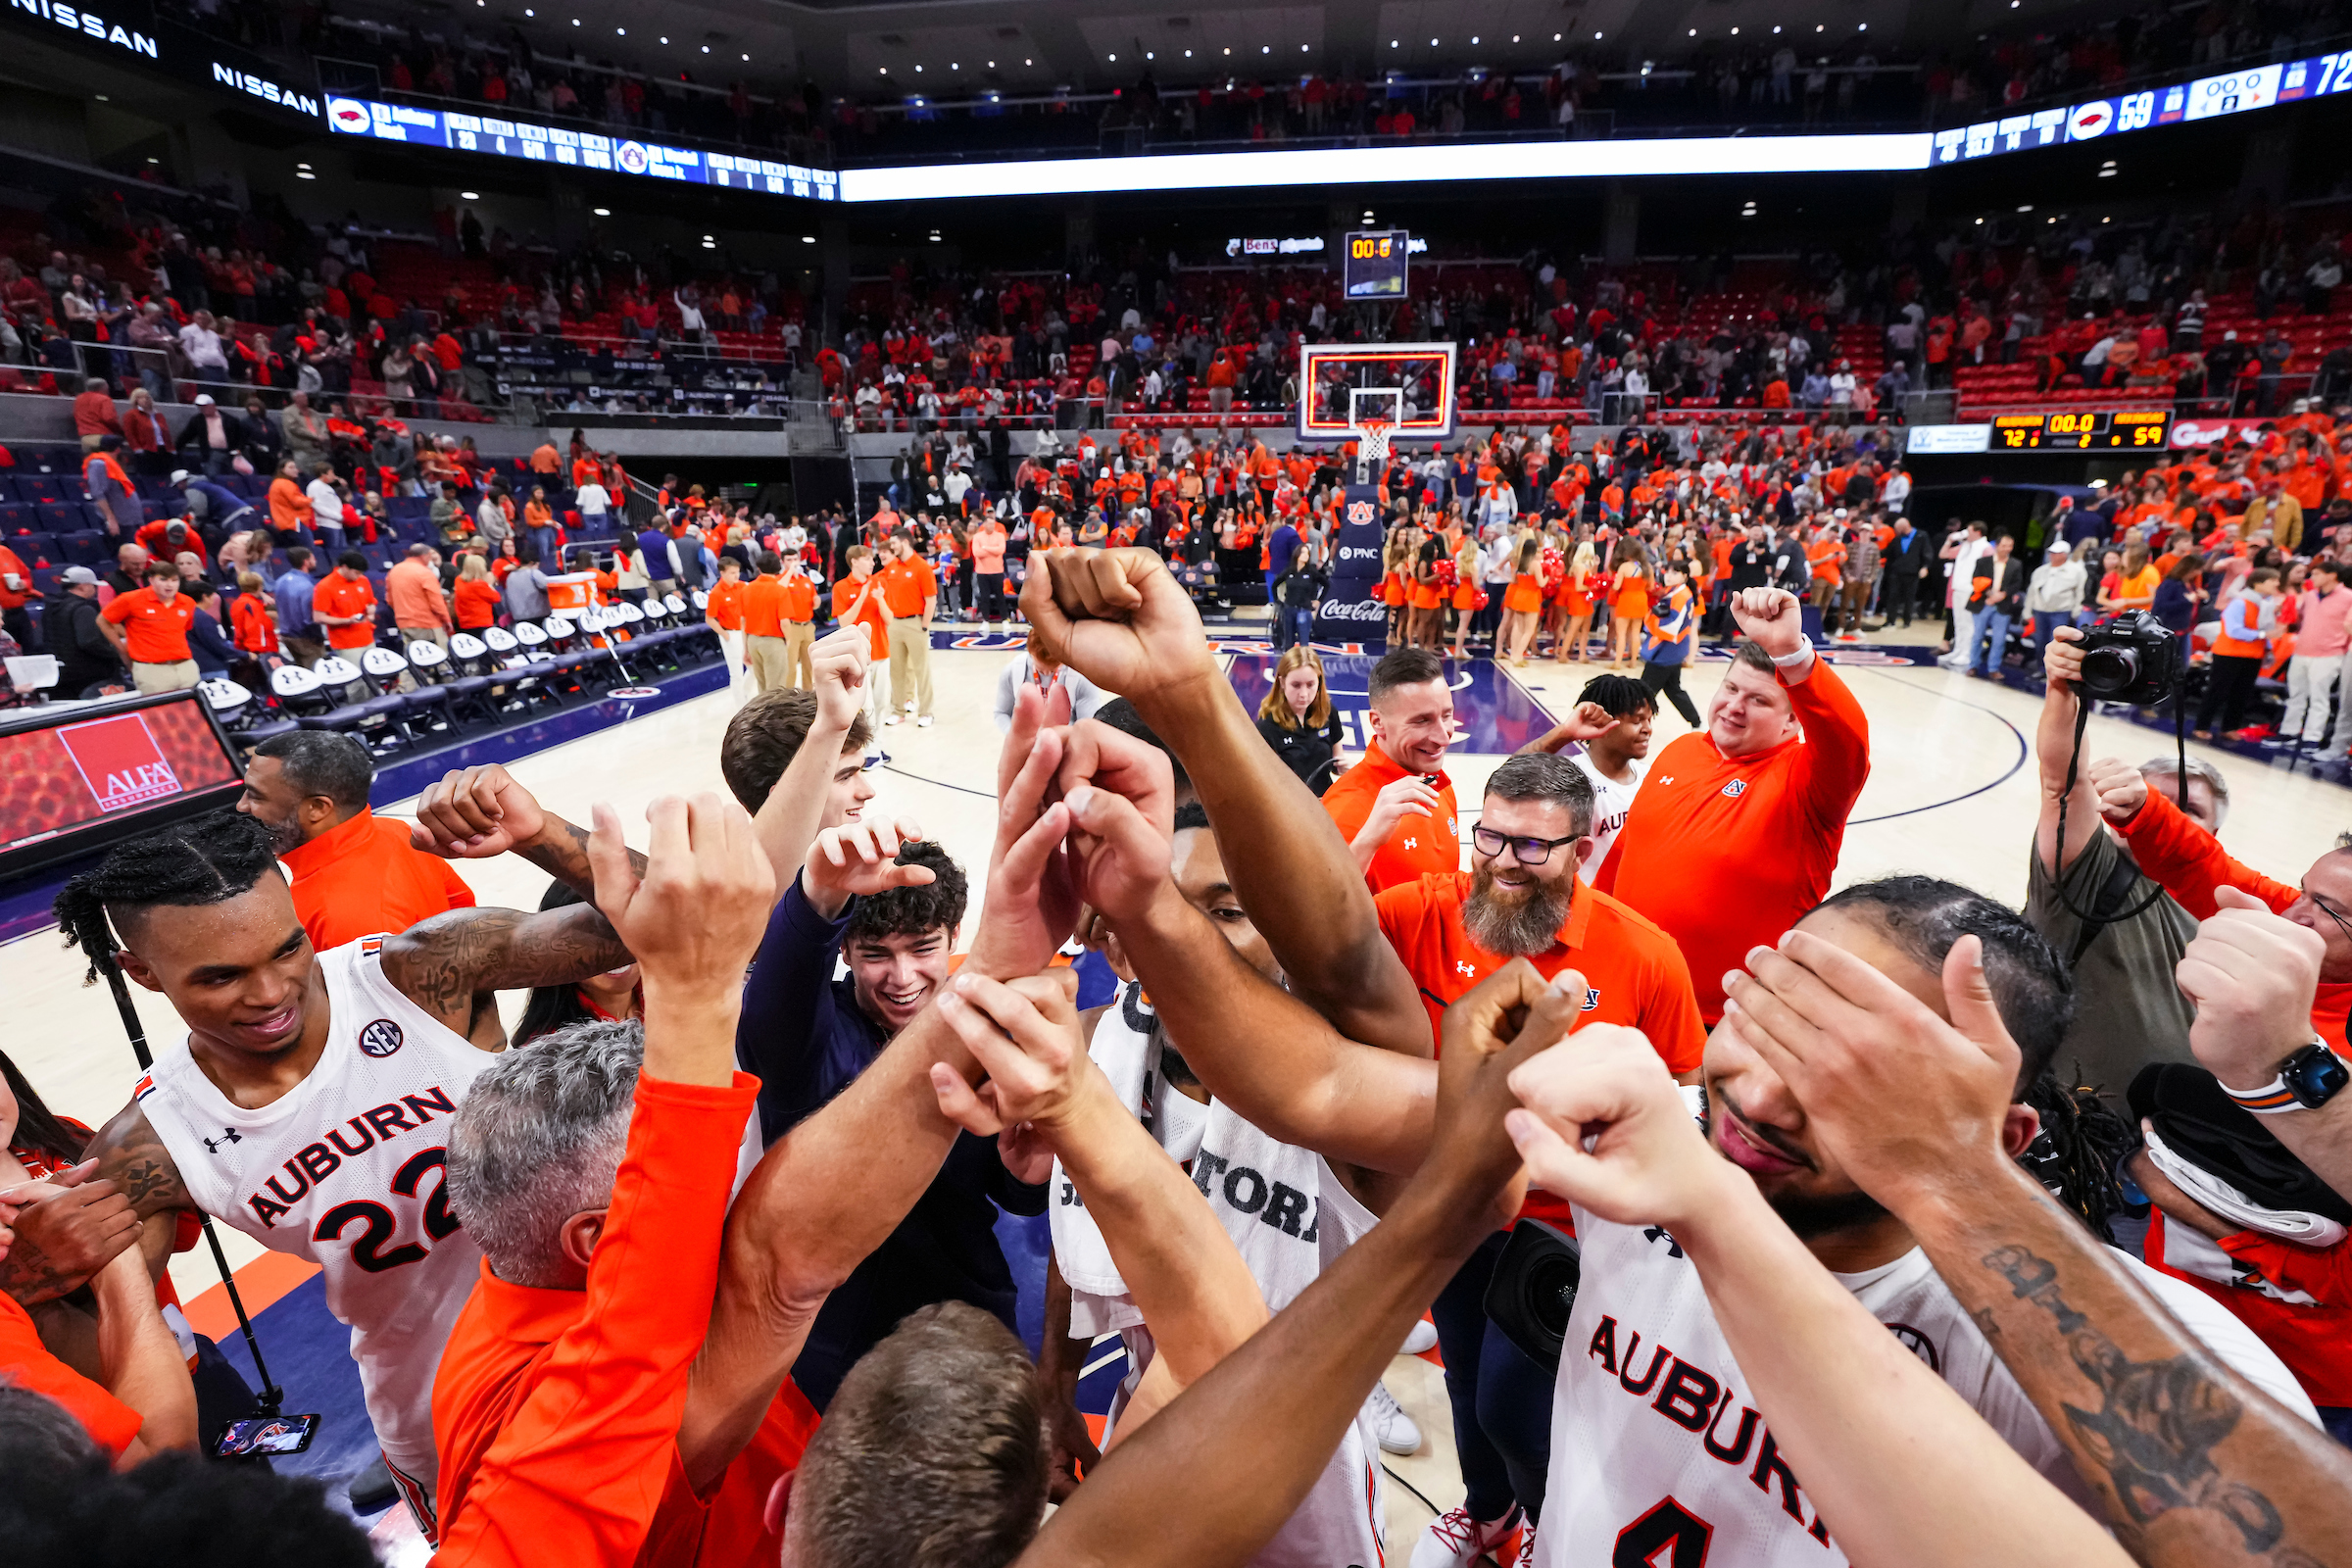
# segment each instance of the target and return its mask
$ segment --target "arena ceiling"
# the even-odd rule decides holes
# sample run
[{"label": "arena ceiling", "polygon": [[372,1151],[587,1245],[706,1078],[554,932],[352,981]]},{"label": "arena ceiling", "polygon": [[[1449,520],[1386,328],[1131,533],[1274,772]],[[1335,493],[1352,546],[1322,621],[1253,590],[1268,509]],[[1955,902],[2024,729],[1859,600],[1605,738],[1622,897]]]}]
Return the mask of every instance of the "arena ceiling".
[{"label": "arena ceiling", "polygon": [[1997,28],[2067,25],[2100,19],[2115,8],[2034,0],[1976,0],[1915,5],[1906,0],[1390,0],[1142,10],[1129,0],[676,0],[650,11],[640,0],[433,0],[418,5],[359,0],[336,15],[486,36],[517,25],[544,52],[572,43],[582,56],[652,72],[686,72],[704,83],[747,79],[761,89],[808,78],[829,94],[967,96],[991,91],[1021,95],[1128,86],[1148,68],[1162,85],[1190,85],[1227,74],[1265,82],[1298,74],[1454,74],[1471,67],[1542,72],[1572,53],[1606,71],[1688,50],[1703,40],[1739,47],[1846,48],[1867,41],[1882,58],[1896,58]]}]

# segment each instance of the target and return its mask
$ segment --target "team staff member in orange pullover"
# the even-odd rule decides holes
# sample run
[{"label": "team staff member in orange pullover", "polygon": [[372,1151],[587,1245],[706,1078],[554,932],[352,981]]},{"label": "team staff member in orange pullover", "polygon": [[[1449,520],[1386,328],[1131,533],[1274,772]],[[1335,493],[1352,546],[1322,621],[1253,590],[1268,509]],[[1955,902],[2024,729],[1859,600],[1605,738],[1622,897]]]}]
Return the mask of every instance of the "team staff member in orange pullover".
[{"label": "team staff member in orange pullover", "polygon": [[871,665],[863,686],[868,713],[877,728],[888,719],[885,711],[890,700],[877,671],[890,654],[889,630],[894,617],[877,574],[873,550],[863,545],[852,545],[845,555],[850,573],[832,584],[832,613],[843,625],[861,624],[866,628],[867,652]]},{"label": "team staff member in orange pullover", "polygon": [[938,599],[938,584],[931,565],[916,553],[911,535],[903,529],[888,537],[888,560],[879,572],[882,594],[891,617],[888,633],[891,710],[883,722],[896,723],[908,709],[917,711],[917,726],[928,727],[934,722],[934,703],[929,662],[929,630]]},{"label": "team staff member in orange pullover", "polygon": [[781,559],[781,598],[780,611],[789,684],[798,689],[814,690],[812,655],[814,613],[816,602],[816,586],[808,576],[802,556],[796,552]]},{"label": "team staff member in orange pullover", "polygon": [[763,551],[757,556],[758,575],[743,588],[741,607],[747,659],[756,689],[759,694],[790,686],[784,628],[784,595],[778,555]]},{"label": "team staff member in orange pullover", "polygon": [[408,824],[373,816],[368,798],[374,770],[364,746],[348,735],[307,729],[270,738],[253,749],[235,809],[270,826],[279,858],[292,873],[291,893],[297,917],[319,952],[376,933],[396,933],[450,909],[475,906],[474,894],[449,862],[412,848]]},{"label": "team staff member in orange pullover", "polygon": [[718,579],[707,593],[706,619],[718,633],[728,663],[731,691],[741,678],[752,678],[747,660],[744,630],[743,599],[748,587],[741,578],[742,564],[733,557],[723,557],[718,562]]},{"label": "team staff member in orange pullover", "polygon": [[1730,610],[1745,641],[1708,706],[1705,731],[1677,738],[1656,757],[1595,883],[1674,935],[1689,964],[1702,1015],[1710,1029],[1723,1014],[1723,975],[1740,966],[1750,947],[1772,944],[1826,894],[1838,859],[1846,819],[1869,772],[1868,723],[1859,705],[1804,638],[1796,597],[1783,590],[1751,587],[1734,595]]},{"label": "team staff member in orange pullover", "polygon": [[1370,744],[1363,758],[1332,783],[1320,800],[1349,845],[1374,893],[1433,873],[1454,873],[1460,866],[1458,815],[1452,782],[1442,769],[1454,725],[1452,700],[1443,662],[1433,652],[1410,648],[1393,651],[1377,662],[1368,681]]}]

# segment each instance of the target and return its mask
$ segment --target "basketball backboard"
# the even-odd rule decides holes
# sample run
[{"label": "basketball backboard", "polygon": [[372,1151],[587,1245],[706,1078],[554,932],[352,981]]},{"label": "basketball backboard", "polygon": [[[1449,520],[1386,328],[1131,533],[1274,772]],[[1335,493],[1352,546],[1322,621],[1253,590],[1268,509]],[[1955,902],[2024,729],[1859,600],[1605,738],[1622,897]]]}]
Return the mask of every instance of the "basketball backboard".
[{"label": "basketball backboard", "polygon": [[1456,344],[1446,343],[1336,344],[1302,345],[1297,430],[1301,442],[1337,442],[1356,439],[1361,421],[1371,417],[1394,422],[1393,439],[1399,441],[1442,441],[1454,433]]}]

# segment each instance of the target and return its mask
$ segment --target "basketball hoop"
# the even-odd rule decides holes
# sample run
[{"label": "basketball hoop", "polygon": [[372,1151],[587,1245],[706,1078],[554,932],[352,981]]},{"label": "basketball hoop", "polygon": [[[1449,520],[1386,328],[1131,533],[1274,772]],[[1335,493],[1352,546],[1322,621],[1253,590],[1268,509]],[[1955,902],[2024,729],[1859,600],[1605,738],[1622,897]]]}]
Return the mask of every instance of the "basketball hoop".
[{"label": "basketball hoop", "polygon": [[1368,419],[1353,426],[1358,442],[1358,456],[1359,467],[1377,468],[1385,463],[1394,426],[1389,420]]},{"label": "basketball hoop", "polygon": [[1406,412],[1401,388],[1349,388],[1348,428],[1359,443],[1355,481],[1359,484],[1371,483],[1385,468],[1390,440]]}]

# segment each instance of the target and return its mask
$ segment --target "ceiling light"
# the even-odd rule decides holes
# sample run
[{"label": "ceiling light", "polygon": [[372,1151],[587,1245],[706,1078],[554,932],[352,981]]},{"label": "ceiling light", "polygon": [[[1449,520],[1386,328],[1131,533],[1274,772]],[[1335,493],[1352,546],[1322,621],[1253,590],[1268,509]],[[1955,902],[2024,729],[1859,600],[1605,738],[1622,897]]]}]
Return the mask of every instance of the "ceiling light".
[{"label": "ceiling light", "polygon": [[879,74],[888,75],[888,67],[881,67],[879,70]]},{"label": "ceiling light", "polygon": [[297,171],[296,175],[297,179],[310,180],[315,180],[317,176],[314,172],[307,171]]},{"label": "ceiling light", "polygon": [[2112,223],[2112,216],[2102,217],[2101,223]]},{"label": "ceiling light", "polygon": [[1978,226],[1982,226],[1984,220],[1982,217],[1975,219],[1975,222]]},{"label": "ceiling light", "polygon": [[1437,37],[1433,37],[1430,41],[1431,46],[1434,47],[1438,46],[1440,41]]},{"label": "ceiling light", "polygon": [[1114,52],[1107,56],[1108,61],[1115,63],[1117,56]]},{"label": "ceiling light", "polygon": [[1270,54],[1271,50],[1270,45],[1261,45],[1261,54]]},{"label": "ceiling light", "polygon": [[571,19],[571,24],[575,26],[575,27],[581,25],[581,22],[579,18]]},{"label": "ceiling light", "polygon": [[703,243],[703,248],[708,249],[716,249],[715,242],[711,240],[706,239]]},{"label": "ceiling light", "polygon": [[740,58],[745,63],[750,63],[752,58],[748,53],[743,53]]},{"label": "ceiling light", "polygon": [[1147,51],[1146,60],[1151,61],[1155,60],[1155,52],[1152,51]]},{"label": "ceiling light", "polygon": [[[1602,31],[1596,30],[1593,35],[1595,41],[1602,39],[1603,35]],[[1555,41],[1559,35],[1555,33]]]},{"label": "ceiling light", "polygon": [[708,54],[711,52],[710,45],[705,45],[701,47],[701,52]]},{"label": "ceiling light", "polygon": [[1521,35],[1513,34],[1511,40],[1512,43],[1516,44],[1521,41]]},{"label": "ceiling light", "polygon": [[1736,36],[1740,34],[1740,27],[1736,25],[1730,29],[1731,35]]},{"label": "ceiling light", "polygon": [[[917,74],[923,73],[924,68],[921,64],[917,64],[914,68]],[[1111,58],[1115,59],[1115,55]]]},{"label": "ceiling light", "polygon": [[1474,47],[1480,43],[1480,36],[1473,34],[1470,39],[1470,42]]},{"label": "ceiling light", "polygon": [[615,29],[618,36],[626,36],[626,31],[625,27],[619,27]]},{"label": "ceiling light", "polygon": [[94,95],[97,100],[103,102],[111,101],[108,95],[102,93]]},{"label": "ceiling light", "polygon": [[523,13],[526,18],[531,18],[535,17],[535,11],[527,7]]},{"label": "ceiling light", "polygon": [[2020,214],[2026,214],[2034,211],[2034,204],[2020,204],[2015,210]]},{"label": "ceiling light", "polygon": [[1697,34],[1697,29],[1693,28],[1690,28],[1688,35],[1694,38]]},{"label": "ceiling light", "polygon": [[1029,58],[1024,58],[1024,67],[1033,66],[1033,59]]},{"label": "ceiling light", "polygon": [[665,35],[659,38],[659,42],[663,45],[667,45],[669,41]]},{"label": "ceiling light", "polygon": [[1302,43],[1300,47],[1302,53],[1309,52],[1311,47],[1308,44]]},{"label": "ceiling light", "polygon": [[1777,24],[1772,27],[1772,32],[1776,35],[1780,34],[1783,30],[1781,26]]},{"label": "ceiling light", "polygon": [[951,71],[960,71],[960,64],[957,62],[951,62]]},{"label": "ceiling light", "polygon": [[478,193],[473,191],[463,191],[460,193],[463,200],[473,201],[480,199]]},{"label": "ceiling light", "polygon": [[992,60],[987,62],[986,68],[990,70],[996,70],[996,62]]},{"label": "ceiling light", "polygon": [[[295,168],[299,170],[307,170],[313,167],[308,161],[299,161],[295,164]],[[150,157],[149,162],[158,162],[159,160]]]},{"label": "ceiling light", "polygon": [[1189,49],[1184,50],[1184,58],[1189,59],[1193,57],[1193,51]]},{"label": "ceiling light", "polygon": [[1826,24],[1817,24],[1815,32],[1820,33],[1826,30]]},{"label": "ceiling light", "polygon": [[[161,159],[150,155],[145,161],[151,165],[160,165]],[[302,165],[297,167],[303,169],[307,169],[309,165]]]},{"label": "ceiling light", "polygon": [[592,210],[594,215],[601,218],[612,217],[611,209],[599,207]]},{"label": "ceiling light", "polygon": [[[1226,56],[1230,56],[1232,52],[1230,46],[1224,48],[1222,52]],[[1392,47],[1395,47],[1394,42]]]},{"label": "ceiling light", "polygon": [[1400,47],[1399,41],[1396,40],[1392,40],[1392,49],[1396,49]]},{"label": "ceiling light", "polygon": [[1858,31],[1867,31],[1869,24],[1865,22],[1858,24]]},{"label": "ceiling light", "polygon": [[813,244],[817,243],[817,236],[813,235],[804,235],[803,240],[805,244]]}]

